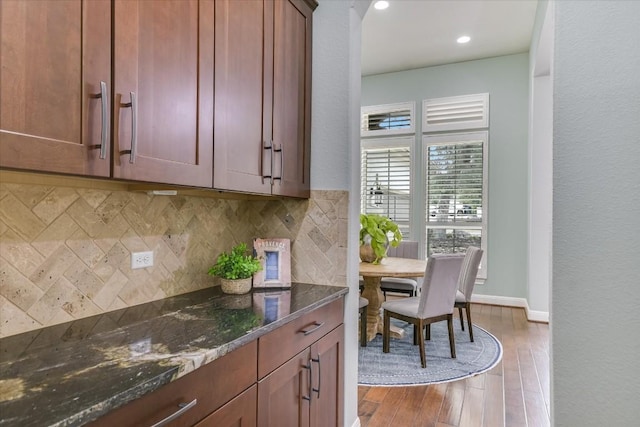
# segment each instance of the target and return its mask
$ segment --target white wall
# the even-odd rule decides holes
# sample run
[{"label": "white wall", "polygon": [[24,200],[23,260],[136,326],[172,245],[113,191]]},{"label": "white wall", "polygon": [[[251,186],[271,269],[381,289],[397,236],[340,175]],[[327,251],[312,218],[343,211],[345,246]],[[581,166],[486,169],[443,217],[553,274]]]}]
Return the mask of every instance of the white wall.
[{"label": "white wall", "polygon": [[553,356],[552,373],[552,416],[554,426],[637,426],[640,418],[640,310],[640,126],[640,1],[566,1],[555,2],[554,109],[553,125],[554,153],[552,333]]},{"label": "white wall", "polygon": [[358,344],[357,332],[358,312],[358,274],[357,235],[359,228],[359,162],[360,60],[360,47],[361,21],[371,0],[340,1],[330,0],[320,0],[314,15],[313,55],[311,189],[326,190],[350,190],[348,233],[348,250],[347,273],[350,289],[345,306],[345,319],[344,426],[359,425],[357,413],[357,376]]},{"label": "white wall", "polygon": [[551,283],[552,241],[552,154],[553,104],[552,93],[553,87],[552,64],[554,28],[552,3],[541,3],[538,9],[530,56],[530,71],[531,75],[530,96],[529,151],[529,231],[527,296],[528,308],[528,316],[530,320],[549,321],[549,299]]}]

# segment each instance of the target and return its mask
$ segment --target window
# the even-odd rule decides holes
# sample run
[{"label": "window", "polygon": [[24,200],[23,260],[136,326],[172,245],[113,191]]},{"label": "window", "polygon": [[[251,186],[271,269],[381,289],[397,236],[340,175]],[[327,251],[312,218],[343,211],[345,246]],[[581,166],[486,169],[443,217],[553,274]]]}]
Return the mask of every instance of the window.
[{"label": "window", "polygon": [[361,160],[361,212],[378,214],[386,216],[397,223],[405,239],[410,238],[411,200],[411,147],[414,141],[414,137],[397,137],[362,141]]},{"label": "window", "polygon": [[[488,140],[488,131],[468,133],[454,133],[423,136],[423,146],[425,155],[426,223],[426,245],[427,255],[434,253],[449,253],[464,252],[469,245],[483,248],[486,254],[486,220]],[[478,276],[486,280],[486,256],[484,256]]]},{"label": "window", "polygon": [[415,106],[414,102],[406,103],[390,104],[375,106],[370,106],[362,107],[361,112],[361,137],[397,135],[404,134],[411,134],[415,132],[414,116]]}]

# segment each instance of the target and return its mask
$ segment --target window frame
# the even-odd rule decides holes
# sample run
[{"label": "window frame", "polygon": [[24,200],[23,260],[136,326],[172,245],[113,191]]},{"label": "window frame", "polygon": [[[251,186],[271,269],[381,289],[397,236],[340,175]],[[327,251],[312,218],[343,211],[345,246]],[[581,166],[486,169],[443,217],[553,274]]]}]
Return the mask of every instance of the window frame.
[{"label": "window frame", "polygon": [[[428,229],[479,229],[481,232],[481,248],[484,252],[477,278],[477,282],[484,283],[488,276],[487,249],[488,226],[488,170],[489,148],[489,133],[487,129],[482,131],[464,132],[453,132],[441,134],[423,134],[422,139],[422,144],[423,160],[422,167],[424,168],[423,179],[425,201],[423,210],[424,214],[423,221],[424,226],[421,231],[424,244],[425,257],[429,254],[428,235]],[[477,221],[472,222],[440,223],[435,224],[428,221],[429,210],[428,177],[428,164],[429,147],[433,145],[451,145],[462,144],[481,141],[483,150],[482,175],[482,219],[479,227]]]}]

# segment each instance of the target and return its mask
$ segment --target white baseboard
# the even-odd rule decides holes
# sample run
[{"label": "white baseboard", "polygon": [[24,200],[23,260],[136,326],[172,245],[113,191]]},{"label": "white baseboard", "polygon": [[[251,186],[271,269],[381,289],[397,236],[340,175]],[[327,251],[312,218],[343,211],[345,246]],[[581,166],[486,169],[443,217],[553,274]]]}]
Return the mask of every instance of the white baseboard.
[{"label": "white baseboard", "polygon": [[352,427],[360,427],[361,425],[359,418],[360,417],[357,417],[352,425]]},{"label": "white baseboard", "polygon": [[529,321],[548,323],[549,323],[549,312],[530,310],[527,306],[526,311],[527,317]]},{"label": "white baseboard", "polygon": [[525,310],[528,321],[543,322],[549,323],[549,313],[547,312],[530,310],[526,299],[522,298],[498,296],[472,294],[471,301],[475,303],[488,304],[500,306],[518,307],[526,309]]}]

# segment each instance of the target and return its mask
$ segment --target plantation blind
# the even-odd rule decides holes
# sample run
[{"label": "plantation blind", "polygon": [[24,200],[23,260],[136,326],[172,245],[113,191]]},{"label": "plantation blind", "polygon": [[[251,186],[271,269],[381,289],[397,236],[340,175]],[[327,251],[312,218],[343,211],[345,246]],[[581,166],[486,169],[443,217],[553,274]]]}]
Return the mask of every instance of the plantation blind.
[{"label": "plantation blind", "polygon": [[428,144],[427,161],[427,186],[428,222],[435,223],[479,222],[482,218],[483,192],[484,180],[483,141],[468,142],[452,144]]},{"label": "plantation blind", "polygon": [[423,116],[422,132],[448,131],[466,129],[488,128],[489,124],[489,93],[423,100]]},{"label": "plantation blind", "polygon": [[373,213],[386,216],[397,223],[405,239],[409,238],[411,199],[411,155],[409,146],[388,148],[363,148],[361,160],[361,212],[369,214]]}]

